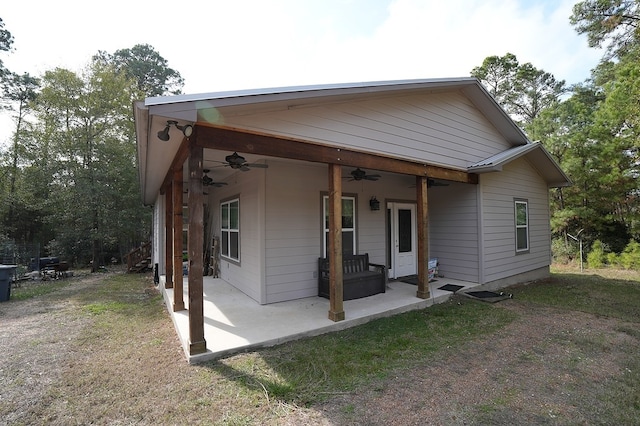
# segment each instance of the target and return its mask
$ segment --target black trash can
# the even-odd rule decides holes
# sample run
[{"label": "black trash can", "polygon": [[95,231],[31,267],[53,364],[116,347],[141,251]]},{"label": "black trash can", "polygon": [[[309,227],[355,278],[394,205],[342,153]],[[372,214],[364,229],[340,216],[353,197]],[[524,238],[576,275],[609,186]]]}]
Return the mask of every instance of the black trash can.
[{"label": "black trash can", "polygon": [[16,265],[0,265],[0,302],[7,301],[10,299],[11,286],[16,267]]}]

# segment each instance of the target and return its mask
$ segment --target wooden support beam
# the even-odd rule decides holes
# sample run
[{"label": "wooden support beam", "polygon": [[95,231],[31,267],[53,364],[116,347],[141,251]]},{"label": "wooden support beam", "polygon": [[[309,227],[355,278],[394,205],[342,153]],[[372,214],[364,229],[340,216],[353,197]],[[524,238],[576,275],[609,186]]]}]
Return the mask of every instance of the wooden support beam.
[{"label": "wooden support beam", "polygon": [[329,164],[329,212],[329,245],[327,254],[329,262],[330,311],[328,316],[330,320],[337,322],[345,319],[343,295],[342,238],[342,175],[341,166],[336,164]]},{"label": "wooden support beam", "polygon": [[167,185],[164,190],[165,196],[165,275],[165,289],[173,288],[173,205],[172,196],[173,194],[171,185]]},{"label": "wooden support beam", "polygon": [[188,232],[188,244],[189,266],[188,280],[189,302],[189,353],[193,355],[203,353],[207,350],[204,334],[203,289],[203,244],[204,238],[203,215],[203,187],[202,183],[203,171],[203,148],[192,144],[190,148],[188,164],[188,209],[189,213]]},{"label": "wooden support beam", "polygon": [[429,267],[428,232],[428,200],[427,196],[428,178],[421,176],[416,176],[416,183],[417,222],[418,242],[418,281],[417,298],[426,299],[430,298],[428,271]]},{"label": "wooden support beam", "polygon": [[196,128],[198,132],[198,144],[205,148],[234,151],[262,155],[345,166],[360,167],[395,173],[399,173],[474,184],[478,184],[478,175],[459,170],[450,169],[425,163],[419,163],[355,150],[329,146],[298,139],[277,136],[237,129],[198,124]]},{"label": "wooden support beam", "polygon": [[183,197],[182,166],[173,170],[172,183],[172,202],[173,257],[173,275],[174,297],[173,312],[180,311],[185,309],[183,293],[182,257],[183,247]]},{"label": "wooden support beam", "polygon": [[189,140],[186,138],[184,138],[181,143],[174,157],[163,182],[163,186],[167,186],[170,185],[173,178],[173,171],[179,168],[181,171],[184,164],[187,159],[189,151]]}]

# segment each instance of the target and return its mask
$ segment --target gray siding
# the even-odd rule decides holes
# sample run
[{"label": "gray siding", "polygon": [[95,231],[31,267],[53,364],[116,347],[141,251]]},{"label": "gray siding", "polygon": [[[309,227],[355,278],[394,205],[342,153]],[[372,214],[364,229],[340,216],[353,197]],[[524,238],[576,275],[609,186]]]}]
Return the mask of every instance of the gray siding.
[{"label": "gray siding", "polygon": [[478,220],[476,186],[452,183],[444,188],[435,186],[429,189],[428,195],[429,209],[429,225],[430,257],[437,257],[439,261],[439,273],[449,278],[473,282],[478,281],[479,271]]},{"label": "gray siding", "polygon": [[[480,176],[482,204],[484,222],[482,228],[484,244],[483,258],[484,262],[483,282],[489,282],[549,266],[551,256],[551,243],[549,217],[549,200],[548,189],[544,181],[526,159],[518,159],[505,167],[503,171]],[[524,199],[528,200],[529,218],[529,243],[530,249],[528,253],[516,254],[515,243],[514,199]]]},{"label": "gray siding", "polygon": [[[322,256],[322,194],[328,190],[327,166],[288,162],[270,161],[266,183],[265,262],[266,266],[265,289],[265,304],[317,295],[317,259]],[[357,234],[357,253],[369,253],[370,262],[386,264],[386,216],[383,208],[379,211],[370,211],[369,199],[375,195],[383,206],[385,198],[399,194],[410,199],[414,198],[415,190],[409,187],[413,179],[399,176],[386,175],[377,182],[363,181],[357,182],[344,179],[342,194],[356,196]],[[346,168],[344,175],[349,176]]]},{"label": "gray siding", "polygon": [[497,131],[460,91],[427,95],[406,95],[298,108],[294,107],[288,110],[238,116],[224,117],[225,125],[297,138],[302,138],[326,144],[363,150],[396,157],[415,159],[464,170],[469,165],[511,147]]},{"label": "gray siding", "polygon": [[265,169],[255,169],[248,172],[238,172],[232,175],[225,187],[208,189],[213,194],[210,198],[217,212],[214,224],[214,235],[220,236],[219,213],[219,204],[221,200],[239,195],[240,203],[240,265],[220,259],[220,277],[260,303],[264,303],[264,296],[262,284],[264,277],[264,215]]}]

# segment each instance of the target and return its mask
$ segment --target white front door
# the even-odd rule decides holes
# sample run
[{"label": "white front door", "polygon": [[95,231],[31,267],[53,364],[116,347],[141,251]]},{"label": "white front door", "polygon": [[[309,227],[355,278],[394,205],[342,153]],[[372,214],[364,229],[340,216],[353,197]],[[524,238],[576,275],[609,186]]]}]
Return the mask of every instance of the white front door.
[{"label": "white front door", "polygon": [[416,223],[416,208],[415,204],[396,203],[389,203],[390,223],[390,252],[392,253],[391,278],[395,278],[417,274],[416,257],[416,240],[417,236]]}]

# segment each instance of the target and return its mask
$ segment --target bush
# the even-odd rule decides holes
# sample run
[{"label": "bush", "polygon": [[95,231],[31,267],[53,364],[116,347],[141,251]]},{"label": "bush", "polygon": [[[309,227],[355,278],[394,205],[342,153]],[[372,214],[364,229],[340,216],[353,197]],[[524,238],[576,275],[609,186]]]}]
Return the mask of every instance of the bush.
[{"label": "bush", "polygon": [[620,264],[620,259],[618,255],[615,253],[611,252],[606,254],[606,262],[611,266],[619,266]]},{"label": "bush", "polygon": [[567,264],[571,262],[575,255],[575,248],[569,243],[568,245],[562,237],[552,239],[552,255],[554,263],[563,264]]},{"label": "bush", "polygon": [[620,264],[626,269],[640,269],[640,243],[636,242],[635,240],[631,240],[627,245],[624,250],[620,255]]},{"label": "bush", "polygon": [[605,264],[606,259],[604,247],[600,240],[596,240],[592,245],[591,250],[587,255],[587,263],[589,268],[595,268],[593,269],[602,268]]}]

